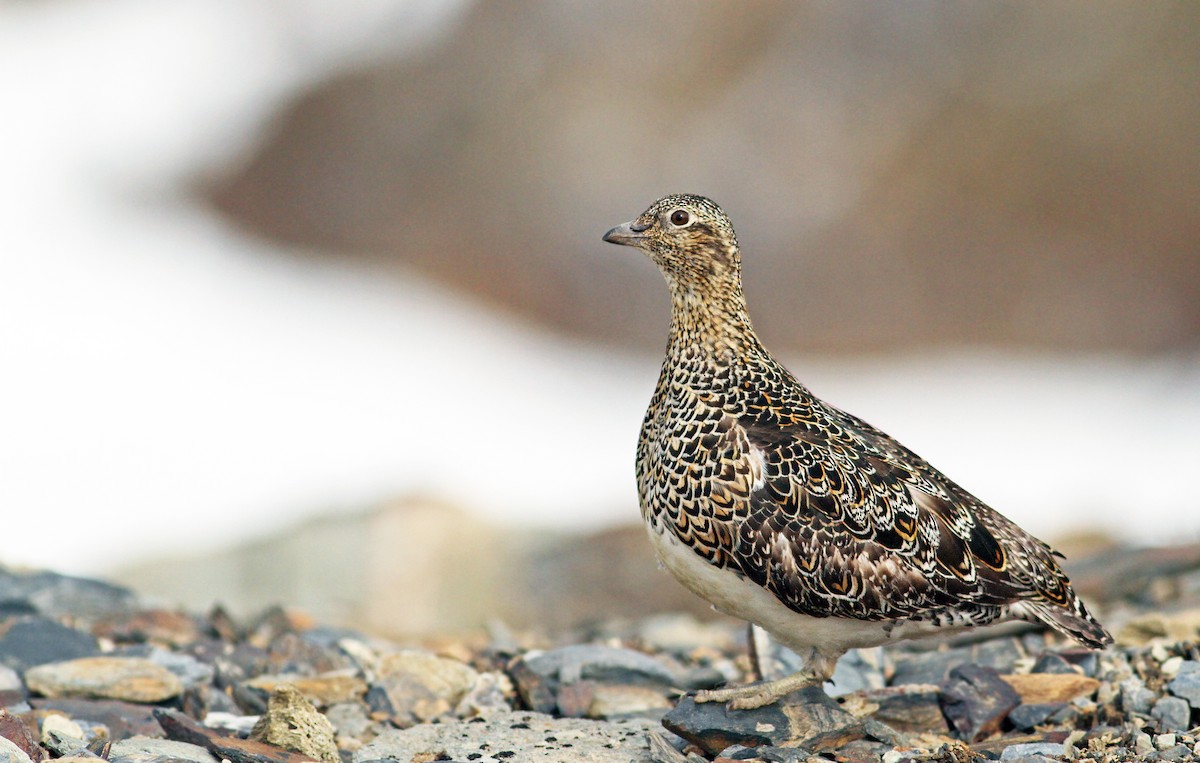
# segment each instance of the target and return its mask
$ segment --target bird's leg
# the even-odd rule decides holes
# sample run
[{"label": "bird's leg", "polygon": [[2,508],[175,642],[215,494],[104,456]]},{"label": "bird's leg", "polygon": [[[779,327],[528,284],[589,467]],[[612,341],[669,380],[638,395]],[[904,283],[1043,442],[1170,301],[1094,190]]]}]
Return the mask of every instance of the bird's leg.
[{"label": "bird's leg", "polygon": [[830,656],[812,648],[805,661],[805,669],[776,680],[744,686],[698,691],[693,699],[698,703],[707,702],[726,702],[728,709],[737,710],[753,709],[777,702],[785,696],[800,689],[814,685],[819,686],[829,679],[833,672],[838,656]]}]

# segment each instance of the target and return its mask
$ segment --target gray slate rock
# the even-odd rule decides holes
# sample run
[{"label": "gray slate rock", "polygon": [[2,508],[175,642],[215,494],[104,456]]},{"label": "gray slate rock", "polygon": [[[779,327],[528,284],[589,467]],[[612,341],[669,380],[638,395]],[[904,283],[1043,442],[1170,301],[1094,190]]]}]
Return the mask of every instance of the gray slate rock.
[{"label": "gray slate rock", "polygon": [[73,577],[50,572],[16,573],[0,568],[0,615],[34,613],[52,617],[66,616],[81,617],[94,617],[131,610],[138,606],[138,599],[135,593],[125,588],[100,581]]},{"label": "gray slate rock", "polygon": [[1200,662],[1193,660],[1187,660],[1181,664],[1177,676],[1168,684],[1168,688],[1172,694],[1185,700],[1195,709],[1200,709]]},{"label": "gray slate rock", "polygon": [[112,745],[109,756],[110,763],[158,763],[169,760],[188,761],[195,763],[221,763],[204,747],[189,743],[142,736],[137,736],[116,742]]},{"label": "gray slate rock", "polygon": [[1121,707],[1125,712],[1146,715],[1150,713],[1156,694],[1147,687],[1142,679],[1136,676],[1120,682],[1120,691]]},{"label": "gray slate rock", "polygon": [[1016,729],[1027,732],[1032,730],[1039,725],[1045,724],[1057,712],[1068,706],[1064,703],[1046,703],[1044,704],[1022,704],[1012,710],[1008,715],[1008,719]]},{"label": "gray slate rock", "polygon": [[943,710],[948,720],[960,737],[969,742],[978,740],[998,731],[1009,712],[1020,704],[1020,697],[1010,685],[1002,680],[995,669],[977,664],[966,664],[952,670],[942,692]]},{"label": "gray slate rock", "polygon": [[89,634],[65,626],[53,620],[43,617],[31,617],[13,623],[0,639],[0,663],[20,672],[42,664],[98,655],[100,651],[97,640]]},{"label": "gray slate rock", "polygon": [[1021,761],[1022,762],[1035,760],[1044,756],[1062,756],[1066,750],[1062,743],[1048,743],[1042,742],[1011,745],[1005,748],[1000,755],[1000,761],[1005,763]]},{"label": "gray slate rock", "polygon": [[1159,730],[1163,732],[1170,732],[1187,730],[1190,726],[1191,707],[1187,701],[1181,698],[1168,696],[1160,699],[1155,703],[1151,713],[1152,718],[1157,722]]},{"label": "gray slate rock", "polygon": [[15,743],[4,737],[0,736],[0,763],[32,763],[28,754]]},{"label": "gray slate rock", "polygon": [[544,763],[551,760],[566,763],[651,763],[647,732],[659,728],[657,723],[642,718],[607,722],[578,719],[557,719],[547,715],[529,712],[501,713],[491,717],[416,726],[406,729],[386,732],[353,754],[353,763],[383,760],[411,763],[438,759],[484,763]]},{"label": "gray slate rock", "polygon": [[589,644],[581,644],[563,647],[525,658],[524,662],[533,671],[544,678],[553,679],[565,684],[587,679],[596,681],[627,684],[654,685],[669,687],[678,685],[676,673],[654,657],[635,650]]}]

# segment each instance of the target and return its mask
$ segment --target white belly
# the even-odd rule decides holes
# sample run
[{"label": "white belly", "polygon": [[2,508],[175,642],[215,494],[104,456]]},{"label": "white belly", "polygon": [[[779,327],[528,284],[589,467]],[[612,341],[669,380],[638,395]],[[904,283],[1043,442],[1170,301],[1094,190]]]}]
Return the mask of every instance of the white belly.
[{"label": "white belly", "polygon": [[657,555],[662,563],[684,586],[713,604],[719,611],[756,624],[765,629],[774,639],[800,654],[813,647],[824,653],[835,656],[849,649],[876,646],[887,642],[949,630],[909,621],[895,624],[890,630],[881,622],[832,617],[818,618],[801,614],[788,608],[770,592],[737,573],[713,566],[668,532],[661,534],[650,528],[649,534]]}]

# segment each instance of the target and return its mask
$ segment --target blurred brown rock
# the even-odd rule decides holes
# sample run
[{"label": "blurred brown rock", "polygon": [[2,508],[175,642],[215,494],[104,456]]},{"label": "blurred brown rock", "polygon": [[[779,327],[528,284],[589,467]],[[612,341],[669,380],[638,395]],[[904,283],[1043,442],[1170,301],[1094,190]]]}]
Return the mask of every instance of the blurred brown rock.
[{"label": "blurred brown rock", "polygon": [[1200,195],[1200,97],[1200,3],[887,5],[756,3],[561,4],[546,0],[474,5],[445,37],[406,57],[324,82],[281,114],[258,154],[209,193],[230,217],[259,233],[342,255],[403,278],[412,265],[489,300],[576,334],[657,348],[666,319],[666,295],[648,263],[603,246],[598,236],[668,191],[712,195],[733,215],[746,250],[747,289],[760,329],[777,349],[863,349],[964,342],[1143,351],[1194,346],[1200,335],[1200,238],[1194,206]]}]

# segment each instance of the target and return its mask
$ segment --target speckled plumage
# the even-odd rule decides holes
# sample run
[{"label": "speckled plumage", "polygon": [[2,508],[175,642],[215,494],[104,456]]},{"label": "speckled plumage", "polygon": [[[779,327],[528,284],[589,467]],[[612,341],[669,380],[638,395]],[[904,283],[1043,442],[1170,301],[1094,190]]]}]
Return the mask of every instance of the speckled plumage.
[{"label": "speckled plumage", "polygon": [[741,286],[740,254],[732,225],[718,206],[704,197],[679,195],[662,198],[636,219],[606,233],[605,240],[642,248],[662,270],[672,294],[672,319],[666,356],[638,441],[636,468],[642,514],[661,561],[682,583],[724,611],[762,625],[778,640],[807,656],[806,671],[770,685],[702,693],[701,700],[731,700],[733,706],[754,708],[798,687],[827,680],[837,658],[848,649],[1009,619],[1041,621],[1086,645],[1099,648],[1112,640],[1076,597],[1051,548],[978,500],[895,440],[865,422],[814,397],[762,346],[750,323]]}]

